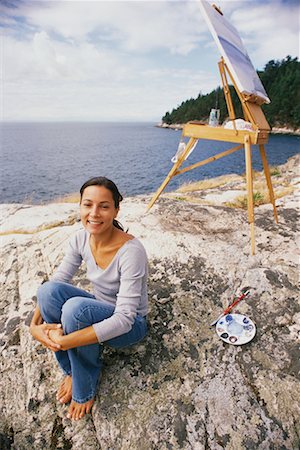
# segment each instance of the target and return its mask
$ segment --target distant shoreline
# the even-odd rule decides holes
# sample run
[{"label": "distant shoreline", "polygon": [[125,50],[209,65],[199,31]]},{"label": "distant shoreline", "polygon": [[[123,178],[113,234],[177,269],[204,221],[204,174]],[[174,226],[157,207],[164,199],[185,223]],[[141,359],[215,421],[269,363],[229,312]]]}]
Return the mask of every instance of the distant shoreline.
[{"label": "distant shoreline", "polygon": [[[271,130],[271,134],[278,134],[289,135],[300,136],[300,128],[299,128],[295,130],[291,128],[283,127],[273,127]],[[155,126],[159,128],[171,129],[175,131],[177,131],[183,129],[184,124],[167,124],[163,122],[161,122],[155,125]],[[205,124],[204,121],[203,124]]]}]

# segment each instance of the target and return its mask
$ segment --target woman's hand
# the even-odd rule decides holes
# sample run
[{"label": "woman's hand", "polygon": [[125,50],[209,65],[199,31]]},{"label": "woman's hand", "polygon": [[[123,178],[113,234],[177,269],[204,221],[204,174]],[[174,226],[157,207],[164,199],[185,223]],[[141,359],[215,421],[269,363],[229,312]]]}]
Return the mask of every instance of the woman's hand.
[{"label": "woman's hand", "polygon": [[61,332],[59,333],[63,334],[63,331],[61,329],[61,324],[50,324],[44,323],[39,325],[35,324],[31,324],[30,328],[30,332],[33,337],[37,340],[44,346],[49,349],[55,352],[61,350],[61,345],[55,342],[50,338],[49,333],[51,330],[55,330]]},{"label": "woman's hand", "polygon": [[52,341],[56,344],[58,344],[62,350],[62,347],[61,338],[64,334],[62,328],[57,328],[59,329],[52,329],[48,330],[48,335],[51,340]]},{"label": "woman's hand", "polygon": [[55,352],[61,350],[65,351],[77,347],[98,343],[98,339],[92,326],[73,332],[67,335],[64,335],[60,324],[50,324],[44,323],[38,306],[36,306],[30,326],[30,332],[34,338],[47,348]]},{"label": "woman's hand", "polygon": [[73,332],[69,334],[63,334],[63,329],[53,329],[49,330],[49,338],[55,343],[60,345],[60,350],[65,351],[77,347],[98,343],[98,339],[92,326],[90,326]]}]

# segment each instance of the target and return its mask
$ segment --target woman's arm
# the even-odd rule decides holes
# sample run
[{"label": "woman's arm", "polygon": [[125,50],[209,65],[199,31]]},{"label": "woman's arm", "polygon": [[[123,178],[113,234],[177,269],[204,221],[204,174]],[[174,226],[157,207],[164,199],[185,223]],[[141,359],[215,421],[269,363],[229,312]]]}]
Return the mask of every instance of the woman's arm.
[{"label": "woman's arm", "polygon": [[147,257],[144,249],[134,247],[124,255],[120,262],[121,270],[119,291],[117,297],[116,307],[113,315],[99,323],[71,333],[64,336],[62,330],[49,330],[49,338],[60,345],[62,350],[67,350],[73,348],[96,343],[100,343],[108,340],[130,331],[135,320],[137,308],[141,298],[143,282],[147,276]]},{"label": "woman's arm", "polygon": [[[62,261],[51,278],[51,281],[70,282],[73,276],[82,262],[82,258],[80,250],[81,246],[83,245],[81,241],[85,238],[85,235],[80,231],[73,236],[69,241],[68,248]],[[43,319],[41,315],[39,307],[37,306],[34,312],[30,327],[30,331],[33,337],[40,342],[46,347],[55,352],[61,350],[61,346],[56,342],[52,341],[49,335],[49,330],[58,330],[60,336],[64,334],[61,328],[61,324],[49,324],[43,323]]]},{"label": "woman's arm", "polygon": [[49,331],[62,328],[60,324],[50,324],[44,323],[41,315],[39,307],[37,306],[34,312],[33,318],[32,318],[30,326],[30,331],[31,335],[43,345],[51,350],[55,352],[61,350],[61,346],[57,343],[52,341],[49,336]]},{"label": "woman's arm", "polygon": [[85,328],[71,333],[63,336],[63,331],[60,329],[51,329],[49,332],[49,336],[53,342],[59,345],[61,350],[67,350],[73,348],[87,345],[97,343],[99,343],[97,336],[92,326],[90,326]]},{"label": "woman's arm", "polygon": [[70,283],[74,275],[78,269],[82,262],[81,250],[84,244],[85,235],[83,230],[81,230],[70,238],[66,252],[62,260],[52,276],[50,281],[56,281]]},{"label": "woman's arm", "polygon": [[72,348],[91,344],[99,342],[92,326],[74,332],[67,335],[63,335],[63,331],[60,324],[48,324],[44,323],[38,306],[37,305],[30,326],[30,331],[33,337],[40,342],[46,347],[55,352],[59,350],[67,350]]},{"label": "woman's arm", "polygon": [[115,309],[112,316],[92,325],[99,342],[104,342],[127,333],[131,330],[136,318],[138,308],[141,303],[142,299],[145,304],[145,315],[147,312],[147,298],[146,285],[148,270],[148,265],[147,256],[145,251],[141,244],[133,244],[127,247],[126,251],[120,256],[119,261],[118,271],[120,279],[119,291],[117,297]]}]

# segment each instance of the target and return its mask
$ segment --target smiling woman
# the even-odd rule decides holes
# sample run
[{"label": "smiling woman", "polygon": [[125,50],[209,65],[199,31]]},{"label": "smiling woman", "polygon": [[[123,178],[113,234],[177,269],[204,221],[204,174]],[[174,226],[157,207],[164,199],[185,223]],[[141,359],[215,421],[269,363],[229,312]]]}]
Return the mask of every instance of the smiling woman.
[{"label": "smiling woman", "polygon": [[[147,296],[147,278],[148,270],[147,257],[143,246],[135,237],[124,232],[122,227],[116,219],[122,197],[114,183],[106,178],[98,177],[89,180],[81,187],[80,214],[83,226],[70,241],[68,250],[63,260],[50,281],[43,284],[38,291],[38,305],[35,311],[30,328],[31,334],[46,347],[55,352],[58,362],[65,375],[57,394],[57,399],[62,403],[71,402],[67,417],[77,421],[92,409],[102,366],[101,355],[103,341],[115,349],[132,345],[143,339],[147,332],[146,318],[148,301]],[[92,282],[94,295],[68,284],[83,261],[87,264],[87,278]]]},{"label": "smiling woman", "polygon": [[[87,181],[80,189],[81,206],[80,210],[82,223],[83,223],[84,227],[86,222],[97,224],[97,221],[92,221],[93,213],[93,204],[94,202],[94,213],[97,214],[97,208],[100,208],[100,211],[110,213],[114,215],[113,220],[113,225],[124,232],[123,228],[116,219],[117,214],[119,210],[119,205],[123,198],[116,186],[112,181],[104,177],[96,177]],[[101,188],[102,200],[99,206],[93,200],[98,198],[99,188]],[[105,213],[103,217],[106,217]],[[87,217],[89,217],[89,222],[87,218]]]}]

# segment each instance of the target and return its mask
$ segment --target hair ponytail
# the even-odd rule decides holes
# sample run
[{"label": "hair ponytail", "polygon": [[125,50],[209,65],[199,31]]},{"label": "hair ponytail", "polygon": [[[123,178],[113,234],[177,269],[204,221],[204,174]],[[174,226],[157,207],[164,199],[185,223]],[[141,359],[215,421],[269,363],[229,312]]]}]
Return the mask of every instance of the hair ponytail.
[{"label": "hair ponytail", "polygon": [[113,226],[114,226],[118,229],[123,230],[121,231],[125,231],[121,223],[115,219],[113,221]]}]

